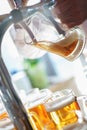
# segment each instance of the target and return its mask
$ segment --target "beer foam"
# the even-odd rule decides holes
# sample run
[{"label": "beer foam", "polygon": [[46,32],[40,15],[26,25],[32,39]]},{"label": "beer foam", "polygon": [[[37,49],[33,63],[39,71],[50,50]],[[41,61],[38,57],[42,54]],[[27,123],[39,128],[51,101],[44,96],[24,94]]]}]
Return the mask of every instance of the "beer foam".
[{"label": "beer foam", "polygon": [[52,101],[45,103],[45,105],[47,112],[51,112],[59,109],[64,107],[68,105],[74,101],[75,101],[75,96],[74,95],[71,95],[67,96],[63,96],[58,98],[53,101]]},{"label": "beer foam", "polygon": [[[71,43],[73,43],[75,40],[78,40],[78,39],[83,39],[83,32],[79,28],[77,28],[70,31],[69,31],[69,33],[67,32],[65,36],[62,35],[60,37],[58,37],[58,39],[56,39],[56,41],[38,41],[43,43],[43,42],[46,42],[46,44],[49,44],[50,45],[54,43],[54,44],[57,43],[59,45],[63,47],[65,47],[71,44]],[[44,44],[45,44],[45,43]]]},{"label": "beer foam", "polygon": [[48,91],[46,92],[47,91],[43,91],[38,95],[36,96],[38,97],[34,97],[32,101],[28,102],[26,106],[28,107],[26,108],[30,108],[29,109],[41,104],[43,104],[50,98],[52,93]]},{"label": "beer foam", "polygon": [[68,32],[70,33],[68,33],[60,39],[59,39],[57,43],[61,46],[65,47],[69,45],[74,42],[74,41],[78,39],[79,35],[79,34],[78,30],[74,29],[74,30]]},{"label": "beer foam", "polygon": [[71,94],[72,96],[73,92],[72,89],[65,89],[61,90],[59,92],[59,90],[54,92],[53,95],[53,97],[59,96],[58,97],[60,96],[69,95]]}]

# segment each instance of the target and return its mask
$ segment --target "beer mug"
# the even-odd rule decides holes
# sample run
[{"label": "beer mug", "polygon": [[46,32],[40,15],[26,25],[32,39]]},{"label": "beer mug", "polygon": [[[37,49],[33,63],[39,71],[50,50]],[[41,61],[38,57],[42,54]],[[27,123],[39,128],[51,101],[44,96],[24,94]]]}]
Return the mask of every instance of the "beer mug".
[{"label": "beer mug", "polygon": [[32,100],[27,102],[26,107],[25,105],[28,114],[29,120],[33,129],[34,130],[57,130],[55,123],[54,123],[46,111],[44,104],[44,103],[50,99],[51,95],[52,94],[48,91],[50,90],[45,89],[43,90],[42,90],[40,95],[36,95],[38,96],[32,99]]},{"label": "beer mug", "polygon": [[46,103],[45,104],[46,111],[47,111],[49,115],[50,113],[50,115],[55,123],[56,123],[58,129],[61,130],[62,130],[62,128],[70,124],[72,124],[76,122],[77,122],[78,118],[76,112],[75,114],[75,110],[80,110],[80,108],[77,101],[76,102],[76,98],[75,95],[74,95],[72,90],[65,89],[65,90],[56,92],[54,93],[53,94],[52,100],[51,100]]},{"label": "beer mug", "polygon": [[79,104],[81,110],[79,111],[80,110],[75,110],[76,113],[78,117],[78,121],[76,123],[72,124],[69,125],[64,127],[63,130],[87,130],[87,104],[86,106],[87,100],[87,95],[82,95],[78,97],[77,96],[77,100]]},{"label": "beer mug", "polygon": [[16,127],[15,129],[14,125],[10,119],[8,114],[2,101],[1,96],[0,98],[0,130],[16,130]]},{"label": "beer mug", "polygon": [[[18,50],[25,58],[29,58],[34,59],[32,58],[37,58],[43,55],[47,52],[53,53],[58,55],[70,61],[72,61],[79,57],[85,45],[86,41],[85,34],[83,30],[79,27],[75,27],[68,30],[67,31],[59,25],[63,25],[59,21],[58,15],[56,11],[53,10],[56,10],[56,6],[55,6],[58,1],[56,0],[47,0],[45,1],[40,1],[39,3],[32,5],[26,4],[30,6],[30,11],[33,10],[33,14],[32,12],[29,13],[31,13],[29,17],[23,21],[24,23],[15,26],[11,32],[12,39],[13,39]],[[57,7],[58,9],[58,5],[57,3]]]}]

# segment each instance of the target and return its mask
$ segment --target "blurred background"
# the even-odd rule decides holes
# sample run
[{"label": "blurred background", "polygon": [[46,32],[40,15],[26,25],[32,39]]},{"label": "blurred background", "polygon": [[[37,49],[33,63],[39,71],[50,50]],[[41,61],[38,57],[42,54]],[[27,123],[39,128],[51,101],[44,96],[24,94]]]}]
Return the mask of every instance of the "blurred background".
[{"label": "blurred background", "polygon": [[[52,90],[53,91],[60,90],[64,88],[72,88],[76,95],[83,94],[87,94],[87,50],[86,46],[85,48],[82,55],[76,60],[74,62],[70,62],[65,59],[61,57],[51,53],[47,53],[43,56],[40,58],[32,60],[28,59],[25,59],[20,55],[19,54],[10,35],[10,28],[5,34],[5,35],[2,42],[2,56],[9,72],[12,78],[12,81],[17,92],[17,93],[25,91],[26,92],[33,88],[37,88],[37,87],[41,89],[44,88],[48,88]],[[11,9],[7,1],[8,0],[0,0],[0,15],[3,14],[8,13],[12,10]],[[83,26],[82,26],[83,28],[85,27]]]}]

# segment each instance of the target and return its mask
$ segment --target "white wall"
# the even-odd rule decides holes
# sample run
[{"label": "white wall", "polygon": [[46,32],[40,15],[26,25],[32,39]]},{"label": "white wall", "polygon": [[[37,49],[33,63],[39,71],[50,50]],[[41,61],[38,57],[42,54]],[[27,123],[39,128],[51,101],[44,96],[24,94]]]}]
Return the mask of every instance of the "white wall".
[{"label": "white wall", "polygon": [[0,16],[2,14],[9,13],[11,9],[7,1],[8,0],[0,0]]}]

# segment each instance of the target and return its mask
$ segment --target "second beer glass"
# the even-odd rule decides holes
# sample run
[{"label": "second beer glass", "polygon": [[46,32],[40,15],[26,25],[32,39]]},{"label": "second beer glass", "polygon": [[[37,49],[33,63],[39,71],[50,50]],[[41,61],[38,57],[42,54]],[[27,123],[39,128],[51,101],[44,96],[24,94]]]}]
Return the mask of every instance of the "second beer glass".
[{"label": "second beer glass", "polygon": [[72,124],[78,121],[78,117],[75,111],[78,110],[80,110],[80,108],[76,100],[75,101],[75,96],[72,91],[67,89],[68,90],[64,90],[59,92],[59,91],[53,94],[52,100],[47,102],[48,103],[45,103],[46,110],[50,115],[55,123],[56,123],[58,130],[62,130],[62,128],[70,124]]},{"label": "second beer glass", "polygon": [[47,89],[43,89],[39,91],[41,92],[37,94],[39,95],[36,94],[35,97],[33,95],[32,99],[28,100],[27,104],[25,106],[28,114],[29,120],[33,129],[34,130],[57,130],[56,124],[54,123],[49,115],[46,110],[44,104],[46,102],[51,98],[52,93]]}]

